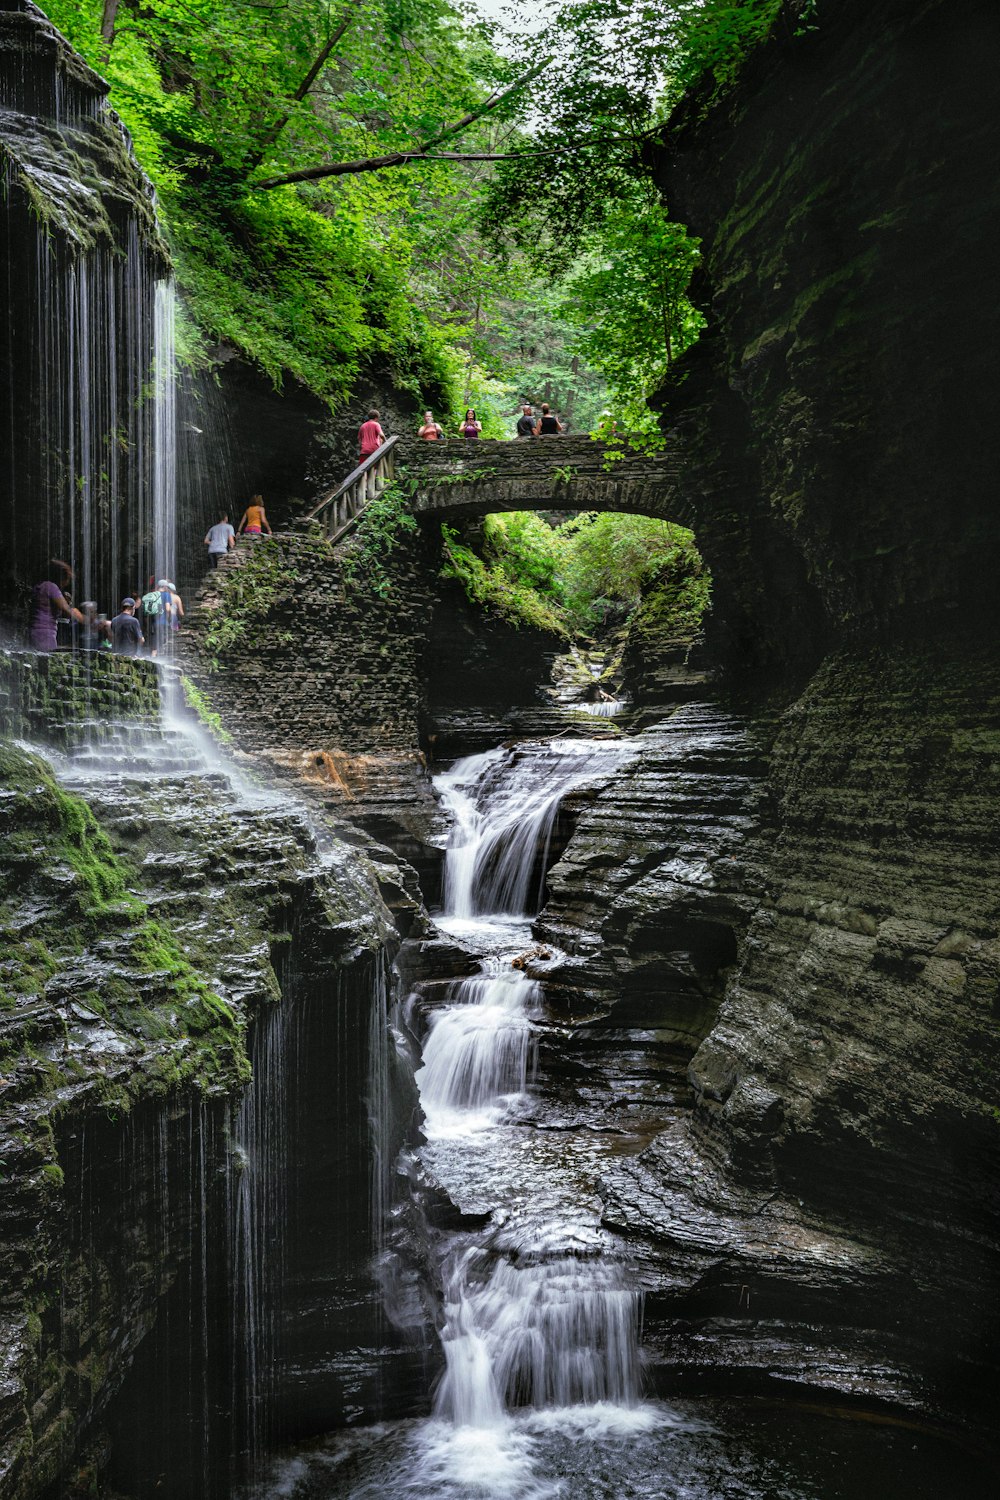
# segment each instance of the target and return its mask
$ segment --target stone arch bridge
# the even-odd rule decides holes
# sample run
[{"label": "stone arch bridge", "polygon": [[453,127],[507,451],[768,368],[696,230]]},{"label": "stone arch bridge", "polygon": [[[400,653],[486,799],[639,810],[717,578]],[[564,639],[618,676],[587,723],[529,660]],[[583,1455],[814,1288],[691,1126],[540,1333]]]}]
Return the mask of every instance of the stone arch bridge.
[{"label": "stone arch bridge", "polygon": [[657,454],[630,453],[620,458],[611,457],[606,446],[585,436],[563,436],[526,440],[451,440],[435,444],[392,438],[315,507],[306,520],[319,521],[332,541],[349,531],[370,500],[402,471],[417,483],[410,500],[415,515],[447,519],[510,511],[569,510],[642,514],[691,526],[694,520],[692,502],[679,481],[682,466],[679,453],[670,447]]}]

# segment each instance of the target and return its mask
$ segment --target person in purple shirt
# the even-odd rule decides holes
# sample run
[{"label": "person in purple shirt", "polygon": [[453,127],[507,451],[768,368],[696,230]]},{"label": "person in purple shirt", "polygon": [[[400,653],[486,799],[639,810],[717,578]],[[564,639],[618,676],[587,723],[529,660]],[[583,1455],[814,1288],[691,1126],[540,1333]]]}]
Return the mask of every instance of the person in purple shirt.
[{"label": "person in purple shirt", "polygon": [[53,558],[49,563],[45,578],[34,586],[31,597],[31,611],[29,631],[30,644],[37,650],[47,652],[54,651],[57,646],[57,622],[62,615],[83,624],[83,616],[79,610],[69,604],[63,591],[72,584],[73,574],[69,564]]}]

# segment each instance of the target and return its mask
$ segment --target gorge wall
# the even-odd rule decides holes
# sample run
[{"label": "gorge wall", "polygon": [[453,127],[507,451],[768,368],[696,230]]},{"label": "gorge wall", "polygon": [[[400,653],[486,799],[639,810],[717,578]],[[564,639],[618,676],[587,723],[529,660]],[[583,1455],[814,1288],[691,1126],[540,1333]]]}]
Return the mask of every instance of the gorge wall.
[{"label": "gorge wall", "polygon": [[[997,153],[997,85],[991,69],[1000,22],[992,5],[840,1],[804,36],[782,26],[720,100],[696,99],[669,126],[656,159],[670,208],[704,244],[699,286],[709,327],[661,398],[697,537],[716,582],[708,644],[742,721],[690,706],[667,720],[632,773],[565,808],[539,934],[568,951],[566,972],[545,979],[570,1029],[547,1057],[553,1088],[584,1110],[595,1081],[627,1101],[632,1066],[655,1073],[671,1098],[694,1103],[605,1180],[606,1223],[630,1241],[648,1291],[646,1337],[664,1389],[694,1382],[827,1390],[984,1428],[995,1363],[998,1219],[999,873],[989,810],[999,790],[995,559],[997,551],[995,301],[984,297],[1000,200],[980,168]],[[453,745],[490,719],[489,673],[473,674],[446,714]],[[629,668],[640,704],[661,694],[671,655],[648,640]],[[658,1035],[625,1058],[626,1037]],[[448,626],[441,659],[447,663],[459,634]]]},{"label": "gorge wall", "polygon": [[[998,1343],[1000,876],[993,809],[1000,789],[1000,699],[991,567],[996,553],[995,301],[981,298],[999,200],[974,164],[995,157],[997,15],[989,4],[839,0],[813,35],[775,37],[725,98],[673,121],[659,159],[671,207],[702,238],[708,331],[663,404],[717,591],[710,643],[742,715],[699,701],[662,715],[630,769],[562,809],[538,937],[565,949],[540,1035],[540,1076],[570,1121],[644,1137],[604,1175],[604,1217],[647,1292],[646,1342],[657,1388],[821,1392],[988,1431]],[[384,1057],[385,959],[403,928],[423,937],[414,881],[370,844],[373,832],[420,868],[429,902],[440,850],[420,738],[466,749],[519,724],[490,700],[501,691],[531,728],[545,722],[528,684],[549,644],[474,631],[462,600],[441,593],[434,560],[414,546],[388,598],[358,602],[314,539],[298,534],[230,563],[199,598],[193,660],[241,751],[318,789],[317,803],[355,818],[354,831],[245,791],[160,722],[151,666],[7,658],[0,676],[6,732],[73,751],[69,791],[22,747],[3,745],[0,1030],[5,1169],[0,1494],[20,1498],[59,1488],[106,1426],[114,1459],[92,1457],[119,1488],[152,1493],[172,1456],[179,1494],[224,1492],[232,1460],[252,1464],[268,1415],[286,1436],[376,1411],[389,1387],[398,1413],[424,1409],[427,1374],[379,1323],[369,1271],[373,1190],[365,1151],[372,1061]],[[689,694],[653,641],[631,667],[642,706]],[[237,1416],[218,1427],[190,1421],[225,1391],[235,1364]],[[226,1303],[238,1314],[219,1343],[205,1343],[204,1309]],[[166,1388],[172,1406],[155,1442],[137,1444]],[[276,561],[256,592],[239,576],[257,555]],[[276,1371],[259,1404],[249,1364],[266,1356]],[[213,647],[211,623],[234,619],[244,631]],[[255,1154],[264,1166],[254,1199],[245,1165]],[[344,1190],[332,1205],[318,1188],[335,1176]],[[265,1310],[248,1348],[251,1305]]]},{"label": "gorge wall", "polygon": [[[841,1],[803,38],[780,29],[721,101],[695,100],[668,126],[656,161],[672,213],[704,242],[700,289],[710,326],[663,405],[667,428],[682,434],[687,476],[701,516],[696,535],[716,578],[710,640],[745,704],[764,694],[791,706],[759,726],[771,753],[756,830],[735,859],[750,859],[760,878],[717,1017],[689,1066],[696,1107],[686,1126],[623,1167],[608,1184],[608,1218],[646,1244],[652,1297],[647,1327],[668,1368],[706,1371],[742,1363],[780,1373],[783,1348],[813,1342],[815,1381],[846,1391],[895,1387],[924,1408],[985,1423],[997,1344],[1000,913],[997,851],[990,810],[1000,792],[995,560],[998,551],[996,301],[988,293],[1000,195],[982,170],[1000,146],[995,69],[1000,20],[994,5]],[[577,915],[585,882],[576,865],[557,866],[548,925],[556,934],[603,914],[605,856],[594,864],[586,917]],[[845,1374],[845,1351],[855,1343],[870,1379]],[[673,875],[694,901],[700,879]]]},{"label": "gorge wall", "polygon": [[[0,1494],[14,1497],[69,1493],[72,1475],[97,1471],[132,1493],[228,1494],[231,1474],[252,1468],[271,1423],[295,1432],[310,1408],[380,1411],[384,1385],[404,1401],[415,1399],[403,1368],[385,1382],[386,1341],[369,1267],[375,1218],[369,1146],[370,1079],[384,1073],[387,949],[394,941],[392,871],[376,869],[286,798],[250,790],[208,757],[195,722],[161,721],[156,669],[150,663],[99,659],[89,671],[73,659],[8,653],[0,664],[0,696],[18,709],[4,724],[30,737],[40,753],[1,741],[3,841],[0,857],[0,1151],[4,1164]],[[339,1183],[336,1204],[315,1188],[333,1174]]]}]

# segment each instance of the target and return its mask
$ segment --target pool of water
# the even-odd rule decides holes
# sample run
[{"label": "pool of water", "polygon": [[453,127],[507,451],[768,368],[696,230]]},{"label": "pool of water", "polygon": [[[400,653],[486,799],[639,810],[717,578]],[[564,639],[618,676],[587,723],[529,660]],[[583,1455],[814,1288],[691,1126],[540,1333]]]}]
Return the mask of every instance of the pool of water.
[{"label": "pool of water", "polygon": [[941,1436],[904,1425],[754,1401],[693,1400],[670,1403],[643,1403],[631,1409],[602,1405],[517,1414],[491,1429],[460,1428],[435,1420],[381,1425],[347,1432],[276,1461],[257,1494],[270,1500],[550,1500],[842,1500],[950,1500],[996,1493],[998,1473],[985,1459],[968,1454]]}]

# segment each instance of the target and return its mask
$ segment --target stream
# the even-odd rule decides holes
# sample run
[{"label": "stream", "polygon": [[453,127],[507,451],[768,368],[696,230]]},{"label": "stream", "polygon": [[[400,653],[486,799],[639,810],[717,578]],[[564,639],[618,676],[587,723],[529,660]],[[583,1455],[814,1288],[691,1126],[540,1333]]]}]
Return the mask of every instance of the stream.
[{"label": "stream", "polygon": [[442,1364],[427,1419],[383,1423],[342,1433],[277,1460],[255,1495],[296,1500],[542,1500],[558,1496],[587,1500],[861,1500],[862,1496],[939,1497],[951,1491],[967,1461],[971,1485],[977,1467],[931,1437],[887,1424],[850,1422],[832,1410],[791,1408],[763,1401],[653,1400],[647,1393],[642,1346],[642,1294],[624,1246],[601,1224],[600,1175],[611,1153],[641,1150],[649,1135],[629,1139],[585,1123],[567,1128],[538,1077],[538,1043],[546,1027],[545,977],[565,956],[533,940],[532,919],[542,904],[558,806],[570,792],[601,786],[640,752],[640,740],[556,740],[499,749],[463,759],[435,779],[452,830],[446,854],[443,910],[434,917],[438,934],[476,962],[475,974],[415,986],[396,1013],[397,1031],[420,1040],[415,1077],[422,1114],[422,1138],[397,1161],[396,1180],[411,1212],[422,1196],[445,1194],[458,1221],[430,1231]]}]

